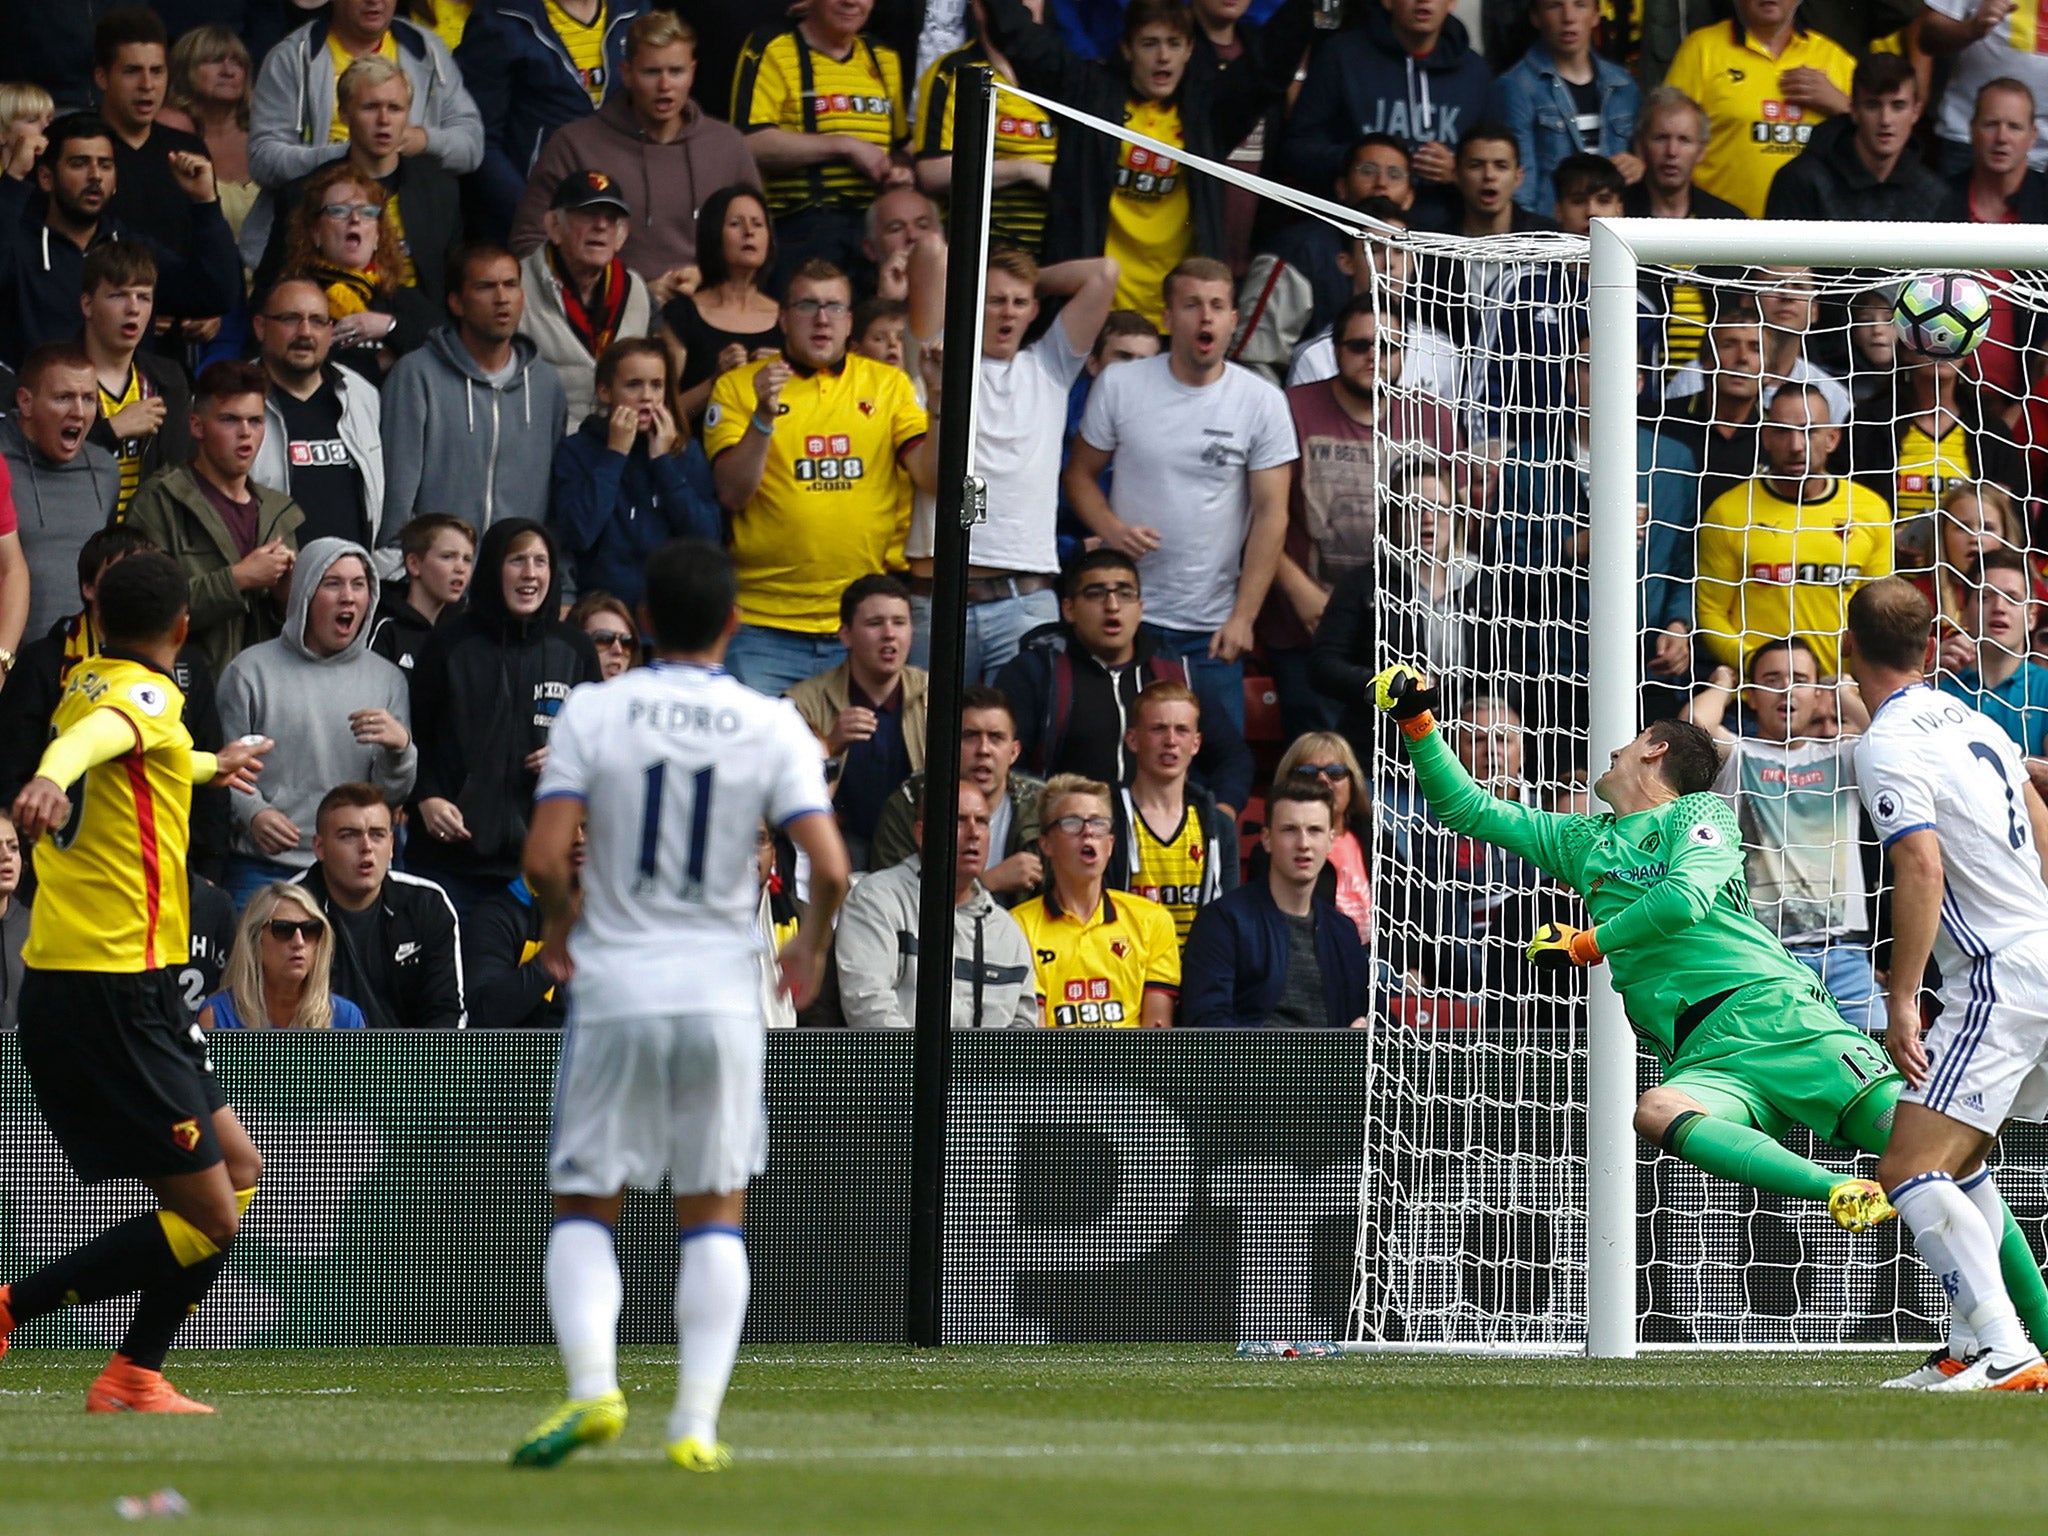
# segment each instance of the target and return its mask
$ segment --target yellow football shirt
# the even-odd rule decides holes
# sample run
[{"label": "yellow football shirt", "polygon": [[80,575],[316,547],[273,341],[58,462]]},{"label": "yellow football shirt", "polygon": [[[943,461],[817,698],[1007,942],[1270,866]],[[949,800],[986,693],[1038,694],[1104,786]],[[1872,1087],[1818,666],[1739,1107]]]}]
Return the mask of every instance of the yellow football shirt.
[{"label": "yellow football shirt", "polygon": [[[355,60],[357,56],[349,52],[330,30],[327,42],[332,67],[334,83],[337,87],[341,75]],[[337,96],[332,102],[332,118],[328,143],[348,143],[350,136],[349,129],[341,111]],[[376,52],[393,63],[399,63],[396,41],[388,30]]]},{"label": "yellow football shirt", "polygon": [[1893,503],[1900,518],[1932,511],[1945,488],[1972,479],[1967,435],[1959,423],[1953,425],[1937,444],[1918,424],[1909,426],[1900,440]]},{"label": "yellow football shirt", "polygon": [[[846,60],[813,49],[794,28],[749,40],[735,76],[731,120],[746,133],[771,128],[808,134],[844,134],[890,151],[907,140],[908,126],[900,60],[893,50],[859,34]],[[766,177],[770,214],[776,218],[809,207],[862,211],[875,198],[876,184],[850,162],[836,160]]]},{"label": "yellow football shirt", "polygon": [[59,736],[98,710],[113,710],[131,729],[136,745],[120,756],[92,767],[70,788],[73,811],[65,826],[38,841],[34,850],[38,889],[23,961],[40,969],[132,973],[184,964],[189,956],[187,851],[193,764],[193,742],[182,721],[183,697],[172,678],[138,661],[103,654],[76,666],[52,716],[52,731]]},{"label": "yellow football shirt", "polygon": [[434,19],[431,29],[440,40],[452,51],[461,45],[466,30],[466,26],[473,9],[473,0],[434,0]]},{"label": "yellow football shirt", "polygon": [[[923,75],[916,96],[920,110],[913,138],[919,158],[949,157],[954,151],[955,75],[961,67],[988,63],[986,52],[976,41],[936,59]],[[996,123],[995,154],[998,161],[1038,163],[1050,167],[1056,157],[1056,128],[1050,117],[1034,104],[999,91],[995,101]],[[993,190],[990,206],[991,243],[1010,245],[1034,254],[1042,247],[1047,215],[1047,194],[1035,186],[1020,181]]]},{"label": "yellow football shirt", "polygon": [[1164,838],[1155,833],[1140,813],[1133,818],[1133,830],[1137,851],[1136,867],[1130,872],[1128,890],[1164,907],[1173,917],[1178,942],[1184,946],[1193,920],[1202,903],[1208,852],[1200,821],[1192,805],[1185,805],[1180,825]]},{"label": "yellow football shirt", "polygon": [[1133,1027],[1141,1025],[1144,993],[1157,990],[1177,999],[1180,985],[1180,952],[1171,915],[1157,903],[1129,894],[1104,891],[1096,913],[1084,920],[1062,911],[1054,894],[1033,899],[1012,911],[1033,951],[1042,1023],[1052,1027],[1095,1025]]},{"label": "yellow football shirt", "polygon": [[[1110,224],[1105,253],[1119,260],[1121,272],[1115,301],[1116,307],[1136,310],[1158,326],[1164,313],[1163,284],[1165,276],[1190,252],[1193,239],[1189,197],[1184,170],[1178,161],[1141,146],[1119,140],[1118,164],[1110,204]],[[1168,144],[1185,144],[1179,109],[1175,103],[1133,100],[1127,103],[1123,121],[1128,129]]]},{"label": "yellow football shirt", "polygon": [[1799,67],[1817,68],[1846,95],[1856,62],[1844,48],[1817,31],[1798,28],[1781,54],[1774,58],[1736,20],[1697,29],[1683,39],[1664,82],[1682,90],[1707,111],[1711,126],[1708,147],[1694,174],[1697,185],[1739,207],[1752,218],[1762,216],[1770,184],[1780,168],[1804,149],[1815,125],[1830,115],[1783,100],[1779,82],[1782,72]]},{"label": "yellow football shirt", "polygon": [[1697,360],[1705,337],[1708,317],[1708,304],[1701,286],[1690,282],[1675,282],[1668,289],[1669,311],[1666,322],[1666,347],[1664,363],[1667,374],[1672,374]]},{"label": "yellow football shirt", "polygon": [[[113,515],[115,522],[122,518],[139,484],[143,455],[148,443],[147,437],[116,438],[113,451],[119,475],[117,500]],[[140,370],[131,364],[124,388],[118,395],[106,388],[103,382],[99,385],[99,402],[102,419],[111,423],[113,417],[125,408],[142,400],[147,392]]]},{"label": "yellow football shirt", "polygon": [[601,105],[608,82],[604,46],[608,17],[608,6],[600,4],[591,22],[585,24],[565,10],[558,0],[546,0],[545,9],[547,19],[569,56],[593,107]]},{"label": "yellow football shirt", "polygon": [[1849,599],[1865,582],[1892,573],[1894,566],[1892,512],[1880,496],[1842,476],[1832,479],[1824,496],[1804,503],[1785,499],[1761,476],[1723,493],[1708,508],[1698,532],[1696,614],[1698,635],[1715,659],[1745,673],[1750,653],[1767,641],[1797,634],[1810,641],[1823,677],[1839,670],[1839,643]]},{"label": "yellow football shirt", "polygon": [[[838,602],[845,587],[860,576],[881,572],[900,520],[897,458],[928,431],[927,413],[917,404],[911,381],[902,371],[850,352],[838,368],[799,373],[784,386],[762,480],[752,499],[733,519],[731,549],[738,577],[742,619],[751,624],[806,633],[834,633],[839,627]],[[758,362],[721,374],[713,388],[704,421],[703,445],[713,461],[752,430]]]}]

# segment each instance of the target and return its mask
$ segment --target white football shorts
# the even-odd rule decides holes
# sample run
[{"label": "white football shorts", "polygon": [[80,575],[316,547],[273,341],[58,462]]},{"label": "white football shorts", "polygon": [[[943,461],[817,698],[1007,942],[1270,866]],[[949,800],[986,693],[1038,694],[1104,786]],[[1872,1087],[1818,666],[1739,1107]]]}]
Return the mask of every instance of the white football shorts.
[{"label": "white football shorts", "polygon": [[577,1020],[573,1008],[559,1058],[549,1154],[550,1189],[554,1194],[609,1195],[627,1186],[654,1190],[667,1174],[673,1195],[725,1193],[742,1189],[765,1168],[767,1131],[763,1089],[765,1045],[762,1023],[757,1014],[677,1014],[605,1020]]},{"label": "white football shorts", "polygon": [[1907,1088],[1900,1097],[1988,1133],[1996,1133],[2007,1119],[2048,1120],[2048,937],[2032,939],[1976,961],[1959,976],[1945,977],[1941,995],[1944,1010],[1928,1031],[1924,1042],[1930,1059],[1930,1077],[1922,1089]]}]

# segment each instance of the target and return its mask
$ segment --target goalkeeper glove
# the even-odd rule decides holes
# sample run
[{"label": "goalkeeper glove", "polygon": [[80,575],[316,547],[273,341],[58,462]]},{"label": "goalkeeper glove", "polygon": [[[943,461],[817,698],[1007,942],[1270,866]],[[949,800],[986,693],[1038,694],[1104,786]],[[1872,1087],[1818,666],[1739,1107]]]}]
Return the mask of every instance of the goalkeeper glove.
[{"label": "goalkeeper glove", "polygon": [[1399,664],[1386,668],[1373,679],[1371,690],[1374,704],[1400,724],[1404,734],[1411,740],[1418,739],[1435,727],[1433,712],[1440,702],[1440,690],[1434,685],[1425,685],[1419,674],[1409,667]]},{"label": "goalkeeper glove", "polygon": [[1581,929],[1557,923],[1544,923],[1537,930],[1526,950],[1527,958],[1540,970],[1557,970],[1597,964],[1604,958],[1599,950],[1593,928]]}]

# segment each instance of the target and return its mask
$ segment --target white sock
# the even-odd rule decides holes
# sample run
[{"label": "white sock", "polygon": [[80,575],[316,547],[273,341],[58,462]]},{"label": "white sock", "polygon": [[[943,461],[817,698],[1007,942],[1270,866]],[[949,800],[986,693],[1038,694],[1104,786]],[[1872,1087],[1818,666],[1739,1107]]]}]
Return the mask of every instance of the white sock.
[{"label": "white sock", "polygon": [[1982,1348],[1989,1349],[2001,1364],[2028,1359],[2033,1355],[2001,1280],[1996,1242],[1970,1197],[1945,1173],[1928,1173],[1907,1181],[1891,1194],[1892,1203],[1913,1234],[1920,1255],[1941,1282],[1959,1316],[1968,1323]]},{"label": "white sock", "polygon": [[[1987,1166],[1974,1176],[1958,1185],[1969,1198],[1993,1236],[1994,1246],[2002,1249],[2005,1219],[2004,1206],[1991,1169]],[[1958,1311],[1953,1315],[1950,1350],[1957,1358],[1966,1358],[1977,1350],[1978,1344],[1974,1331]]]},{"label": "white sock", "polygon": [[616,1336],[622,1301],[622,1285],[611,1228],[592,1217],[557,1218],[550,1233],[545,1265],[546,1292],[551,1319],[564,1362],[570,1398],[580,1400],[603,1395],[617,1389]]},{"label": "white sock", "polygon": [[750,1274],[743,1236],[737,1227],[701,1226],[679,1234],[680,1257],[675,1307],[680,1349],[678,1394],[669,1427],[671,1441],[693,1437],[707,1444],[716,1443],[718,1417],[736,1356],[750,1292]]}]

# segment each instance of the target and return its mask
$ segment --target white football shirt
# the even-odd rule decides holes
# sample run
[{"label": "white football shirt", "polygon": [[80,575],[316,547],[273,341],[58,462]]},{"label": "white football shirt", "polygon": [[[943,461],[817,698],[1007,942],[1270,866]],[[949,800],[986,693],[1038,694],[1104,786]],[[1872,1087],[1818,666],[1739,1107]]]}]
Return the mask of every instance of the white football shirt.
[{"label": "white football shirt", "polygon": [[1885,846],[1916,830],[1933,829],[1939,842],[1946,884],[1935,957],[1950,982],[1964,976],[1970,962],[2048,933],[2048,898],[2024,794],[2028,781],[2019,749],[2000,727],[1966,704],[1923,683],[1887,698],[1855,752],[1861,797]]},{"label": "white football shirt", "polygon": [[573,691],[555,721],[537,799],[571,795],[585,802],[587,837],[581,916],[570,940],[578,1021],[685,1012],[758,1012],[762,939],[758,922],[757,828],[764,820],[778,828],[806,814],[830,814],[821,749],[791,704],[754,693],[720,668],[659,662]]}]

